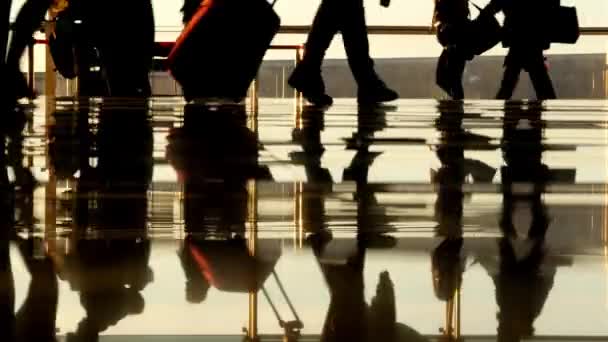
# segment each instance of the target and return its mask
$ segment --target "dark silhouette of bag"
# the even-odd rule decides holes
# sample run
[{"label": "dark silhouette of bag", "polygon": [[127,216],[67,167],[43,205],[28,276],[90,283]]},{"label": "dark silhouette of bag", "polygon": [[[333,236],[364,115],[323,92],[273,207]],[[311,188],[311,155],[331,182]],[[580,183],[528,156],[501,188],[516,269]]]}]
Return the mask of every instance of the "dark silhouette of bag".
[{"label": "dark silhouette of bag", "polygon": [[470,44],[472,49],[471,53],[475,55],[480,55],[491,49],[497,45],[502,41],[502,27],[494,15],[490,15],[482,12],[475,19],[471,21],[470,28],[471,39]]},{"label": "dark silhouette of bag", "polygon": [[576,7],[569,7],[561,6],[556,8],[547,20],[548,20],[547,30],[549,35],[550,41],[554,43],[575,44],[578,40],[580,36],[580,28]]},{"label": "dark silhouette of bag", "polygon": [[280,20],[273,9],[273,5],[264,0],[203,0],[199,9],[182,32],[168,58],[168,68],[175,79],[182,87],[186,99],[201,98],[226,98],[240,101],[245,97],[251,83],[256,76],[266,51],[280,27]]},{"label": "dark silhouette of bag", "polygon": [[77,77],[77,65],[75,49],[76,49],[76,30],[77,28],[75,23],[76,17],[71,9],[69,7],[57,15],[55,23],[55,32],[51,36],[48,43],[50,52],[57,71],[66,79],[73,79]]}]

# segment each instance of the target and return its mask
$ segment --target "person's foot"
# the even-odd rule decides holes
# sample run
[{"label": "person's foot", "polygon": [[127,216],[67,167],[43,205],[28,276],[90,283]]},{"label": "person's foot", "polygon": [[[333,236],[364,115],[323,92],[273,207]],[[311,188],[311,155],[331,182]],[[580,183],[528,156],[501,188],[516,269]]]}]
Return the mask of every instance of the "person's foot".
[{"label": "person's foot", "polygon": [[319,72],[313,72],[300,65],[298,65],[288,80],[289,85],[301,93],[306,100],[312,104],[318,106],[329,106],[333,104],[333,99],[325,93],[325,86],[322,78]]},{"label": "person's foot", "polygon": [[370,86],[360,86],[358,92],[358,103],[364,105],[369,105],[376,104],[393,101],[399,98],[399,94],[393,90],[389,88],[382,82],[378,82],[377,84]]},{"label": "person's foot", "polygon": [[10,74],[13,80],[13,87],[10,91],[10,96],[17,100],[24,98],[32,100],[36,98],[36,94],[32,88],[28,84],[26,79],[23,73],[18,70],[13,70]]}]

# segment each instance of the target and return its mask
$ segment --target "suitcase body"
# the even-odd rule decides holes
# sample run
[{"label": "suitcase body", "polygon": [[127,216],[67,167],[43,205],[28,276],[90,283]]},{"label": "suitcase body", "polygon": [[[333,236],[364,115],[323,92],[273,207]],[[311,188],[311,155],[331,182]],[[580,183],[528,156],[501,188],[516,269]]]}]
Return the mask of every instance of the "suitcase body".
[{"label": "suitcase body", "polygon": [[201,6],[181,34],[167,60],[169,69],[172,75],[181,86],[187,100],[198,98],[225,98],[240,100],[245,97],[251,83],[255,78],[266,51],[280,27],[280,20],[268,0],[203,0]]}]

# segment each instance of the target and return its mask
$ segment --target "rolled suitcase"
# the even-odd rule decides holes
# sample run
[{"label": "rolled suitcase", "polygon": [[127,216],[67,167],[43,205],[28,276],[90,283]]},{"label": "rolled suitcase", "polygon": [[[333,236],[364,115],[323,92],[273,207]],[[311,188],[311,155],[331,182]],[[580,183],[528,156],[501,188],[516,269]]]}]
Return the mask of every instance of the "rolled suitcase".
[{"label": "rolled suitcase", "polygon": [[168,68],[175,79],[181,86],[187,100],[198,98],[226,98],[239,101],[244,98],[251,83],[256,76],[264,56],[280,26],[280,20],[273,9],[273,5],[265,0],[203,0],[200,7],[182,32],[167,59]]}]

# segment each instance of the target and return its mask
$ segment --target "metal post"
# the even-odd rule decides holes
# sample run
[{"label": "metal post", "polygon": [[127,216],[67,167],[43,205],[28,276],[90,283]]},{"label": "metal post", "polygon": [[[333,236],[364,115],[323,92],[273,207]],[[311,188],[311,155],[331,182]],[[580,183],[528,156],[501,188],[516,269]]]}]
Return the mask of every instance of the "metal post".
[{"label": "metal post", "polygon": [[[45,81],[45,90],[46,106],[46,110],[47,128],[50,123],[51,118],[51,114],[55,111],[55,101],[56,83],[57,81],[55,71],[55,67],[52,56],[50,50],[48,43],[46,46]],[[46,38],[48,42],[53,31],[54,22],[45,22],[45,28]]]},{"label": "metal post", "polygon": [[35,89],[35,71],[34,60],[35,62],[34,53],[35,43],[32,39],[29,44],[28,47],[28,83],[31,89]]},{"label": "metal post", "polygon": [[[258,223],[258,192],[256,180],[250,180],[247,185],[248,193],[248,213],[247,217],[248,227],[248,249],[251,256],[254,257],[257,255]],[[258,341],[258,295],[257,291],[251,291],[249,294],[249,317],[247,333],[247,337],[248,341]],[[258,136],[258,130],[257,101],[252,103],[252,115],[248,122],[248,128]],[[256,100],[257,98],[256,89],[257,83],[255,80],[252,86],[252,91],[254,94]]]},{"label": "metal post", "polygon": [[[257,255],[257,241],[258,237],[257,226],[257,185],[255,180],[251,180],[248,185],[248,247],[250,255],[254,257]],[[258,330],[258,292],[254,290],[249,293],[249,314],[247,334],[248,341],[259,341]]]},{"label": "metal post", "polygon": [[[298,64],[302,61],[304,52],[304,45],[301,45],[300,47],[296,49],[295,64],[295,66],[300,65]],[[294,89],[296,102],[298,104],[303,101],[303,98],[301,93]]]},{"label": "metal post", "polygon": [[[57,181],[55,173],[50,160],[50,153],[47,143],[46,152],[46,168],[49,174],[49,178],[45,191],[45,237],[55,239],[56,234],[56,201]],[[48,43],[45,49],[45,98],[46,102],[45,113],[45,117],[47,141],[50,141],[49,130],[48,128],[53,124],[53,120],[52,116],[56,108],[55,96],[56,86],[56,82],[55,67]],[[47,41],[48,42],[51,34],[54,30],[54,22],[46,22],[44,29]]]}]

